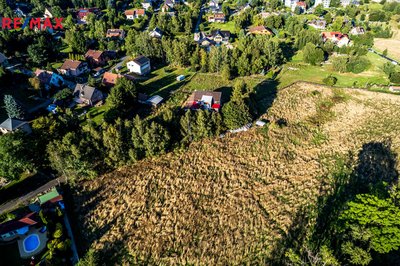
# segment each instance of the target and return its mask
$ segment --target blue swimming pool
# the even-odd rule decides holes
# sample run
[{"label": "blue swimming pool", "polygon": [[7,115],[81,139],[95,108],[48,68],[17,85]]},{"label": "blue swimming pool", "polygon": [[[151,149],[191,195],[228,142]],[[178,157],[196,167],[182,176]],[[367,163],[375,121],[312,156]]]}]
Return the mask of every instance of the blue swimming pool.
[{"label": "blue swimming pool", "polygon": [[39,247],[40,243],[39,237],[37,234],[34,234],[30,235],[23,240],[23,244],[24,250],[26,253],[30,253],[34,251]]}]

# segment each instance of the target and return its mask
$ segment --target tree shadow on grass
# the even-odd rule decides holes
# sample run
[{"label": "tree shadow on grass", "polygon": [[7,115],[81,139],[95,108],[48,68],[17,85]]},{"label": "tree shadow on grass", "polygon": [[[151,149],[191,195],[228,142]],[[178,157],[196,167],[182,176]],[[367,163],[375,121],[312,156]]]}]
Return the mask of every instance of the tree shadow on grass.
[{"label": "tree shadow on grass", "polygon": [[268,79],[260,83],[254,88],[254,92],[250,96],[250,100],[252,108],[251,109],[255,116],[259,117],[266,113],[273,104],[277,96],[279,81],[275,79]]},{"label": "tree shadow on grass", "polygon": [[[345,207],[346,203],[354,199],[356,195],[364,193],[385,193],[387,187],[397,182],[399,174],[396,169],[396,162],[397,154],[392,151],[390,141],[372,142],[364,144],[358,155],[356,163],[350,153],[348,161],[340,161],[332,174],[333,179],[331,184],[332,192],[327,194],[322,187],[326,182],[321,187],[321,194],[318,199],[316,206],[303,207],[296,213],[291,226],[274,248],[269,263],[276,265],[285,265],[285,254],[290,248],[302,257],[301,259],[307,261],[307,252],[305,252],[305,247],[309,248],[313,254],[317,254],[321,246],[326,245],[331,246],[335,254],[340,250],[340,241],[337,237],[335,226],[339,216]],[[312,217],[316,217],[316,224],[310,224]],[[350,165],[356,165],[353,169]],[[386,187],[381,184],[387,184]]]}]

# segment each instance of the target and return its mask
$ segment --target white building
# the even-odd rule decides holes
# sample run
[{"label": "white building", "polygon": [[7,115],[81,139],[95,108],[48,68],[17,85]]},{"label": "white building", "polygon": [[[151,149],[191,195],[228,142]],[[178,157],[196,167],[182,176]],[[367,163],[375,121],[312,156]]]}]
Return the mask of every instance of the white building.
[{"label": "white building", "polygon": [[130,72],[135,73],[141,75],[145,75],[151,71],[150,61],[147,57],[141,56],[140,56],[129,62],[127,64],[127,68],[128,68]]},{"label": "white building", "polygon": [[330,6],[330,0],[316,0],[315,2],[315,6],[317,6],[321,4],[325,7],[323,8],[329,8]]},{"label": "white building", "polygon": [[293,10],[298,2],[300,1],[298,0],[284,0],[284,5],[287,7],[291,8]]}]

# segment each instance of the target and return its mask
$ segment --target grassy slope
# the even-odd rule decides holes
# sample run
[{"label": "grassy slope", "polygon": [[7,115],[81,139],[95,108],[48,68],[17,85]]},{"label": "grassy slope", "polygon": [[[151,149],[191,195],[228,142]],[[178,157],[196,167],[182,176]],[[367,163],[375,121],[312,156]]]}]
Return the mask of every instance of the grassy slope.
[{"label": "grassy slope", "polygon": [[388,56],[396,60],[400,60],[400,32],[399,27],[398,29],[399,24],[394,18],[390,23],[392,27],[392,30],[393,34],[392,38],[387,39],[383,38],[375,38],[374,43],[374,48],[381,52],[383,52],[386,48],[388,51]]},{"label": "grassy slope", "polygon": [[[280,88],[291,84],[297,81],[308,81],[323,84],[322,80],[331,74],[339,79],[336,86],[343,87],[353,87],[354,82],[358,82],[356,87],[364,87],[367,83],[371,84],[388,84],[389,82],[385,74],[381,69],[386,60],[373,53],[368,53],[367,56],[371,63],[371,67],[366,71],[359,74],[347,73],[339,73],[333,70],[331,64],[325,64],[321,66],[312,66],[302,62],[302,53],[301,51],[296,55],[294,56],[291,62],[286,65],[278,77],[280,81]],[[290,66],[293,69],[289,69]]]},{"label": "grassy slope", "polygon": [[[290,229],[299,210],[314,205],[319,195],[324,194],[329,187],[329,170],[334,158],[347,155],[350,150],[355,154],[366,143],[391,137],[393,150],[400,153],[400,138],[396,132],[400,132],[400,97],[392,95],[358,90],[339,91],[305,84],[296,84],[279,92],[272,107],[264,117],[272,121],[269,127],[254,129],[244,133],[192,144],[187,151],[171,153],[156,159],[148,159],[106,175],[96,180],[82,184],[75,196],[83,237],[89,245],[106,255],[106,260],[138,262],[156,264],[184,264],[188,263],[212,265],[219,264],[271,263],[280,241]],[[279,127],[275,121],[286,120],[287,126]]]}]

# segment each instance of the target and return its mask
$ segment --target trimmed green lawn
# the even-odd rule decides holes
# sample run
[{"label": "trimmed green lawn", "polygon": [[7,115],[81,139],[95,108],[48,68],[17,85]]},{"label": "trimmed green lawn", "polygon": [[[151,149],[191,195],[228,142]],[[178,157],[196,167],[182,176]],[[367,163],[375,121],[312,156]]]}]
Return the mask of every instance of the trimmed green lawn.
[{"label": "trimmed green lawn", "polygon": [[324,64],[321,66],[313,66],[303,63],[302,62],[302,53],[300,52],[293,57],[293,58],[282,70],[278,77],[280,83],[278,87],[285,87],[297,81],[308,81],[323,84],[322,80],[329,75],[335,76],[338,80],[336,86],[343,87],[351,87],[355,85],[358,87],[365,87],[366,84],[389,84],[386,74],[382,71],[382,67],[386,60],[373,53],[368,53],[367,56],[371,63],[371,67],[366,71],[359,74],[349,73],[339,73],[333,70],[331,64]]},{"label": "trimmed green lawn", "polygon": [[227,30],[231,32],[232,33],[237,33],[235,28],[234,21],[228,21],[230,22],[222,23],[209,23],[208,27],[209,25],[210,30],[214,30],[218,29],[223,30]]},{"label": "trimmed green lawn", "polygon": [[[138,89],[139,92],[145,93],[150,96],[159,95],[165,99],[169,97],[171,92],[175,91],[181,86],[189,79],[195,74],[187,69],[183,69],[179,68],[175,69],[171,69],[168,67],[164,67],[152,72],[149,79],[139,84]],[[176,78],[180,75],[185,75],[185,81],[177,81]]]}]

